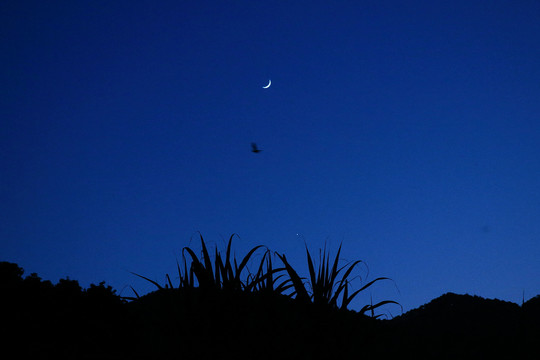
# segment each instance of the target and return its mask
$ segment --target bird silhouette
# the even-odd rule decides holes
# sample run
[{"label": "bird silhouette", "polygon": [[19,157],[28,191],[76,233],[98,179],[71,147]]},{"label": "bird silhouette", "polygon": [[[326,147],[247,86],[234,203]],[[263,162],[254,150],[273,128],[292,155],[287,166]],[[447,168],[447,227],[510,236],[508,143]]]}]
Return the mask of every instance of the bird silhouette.
[{"label": "bird silhouette", "polygon": [[251,144],[253,154],[254,153],[258,153],[262,151],[263,150],[258,149],[257,144],[253,142]]}]

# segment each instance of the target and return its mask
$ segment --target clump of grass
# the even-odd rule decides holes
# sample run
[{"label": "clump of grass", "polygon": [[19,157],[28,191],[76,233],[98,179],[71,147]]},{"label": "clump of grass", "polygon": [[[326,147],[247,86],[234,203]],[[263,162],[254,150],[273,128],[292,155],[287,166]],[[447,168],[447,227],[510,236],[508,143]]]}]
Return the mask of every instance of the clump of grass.
[{"label": "clump of grass", "polygon": [[244,260],[248,260],[251,255],[258,247],[253,248],[245,257],[238,267],[235,260],[235,271],[234,273],[230,259],[230,254],[232,239],[232,235],[229,241],[226,252],[225,265],[223,263],[221,256],[216,247],[215,252],[215,266],[213,268],[211,259],[201,234],[202,255],[202,259],[199,260],[193,250],[188,247],[184,247],[183,251],[187,251],[192,260],[191,267],[198,281],[199,287],[206,289],[215,289],[219,288],[230,289],[236,288],[237,289],[241,287],[241,282],[239,277],[245,265]]},{"label": "clump of grass", "polygon": [[281,274],[274,278],[274,274],[287,270],[283,267],[274,269],[272,264],[271,253],[268,249],[263,256],[257,271],[253,277],[252,273],[248,275],[246,290],[256,292],[267,294],[282,294],[287,290],[293,286],[290,279],[286,279],[278,284],[278,280],[285,276],[285,274]]},{"label": "clump of grass", "polygon": [[[306,244],[306,251],[309,273],[309,283],[311,290],[311,295],[301,278],[288,262],[285,255],[278,255],[282,262],[283,262],[295,289],[296,297],[299,301],[307,302],[311,302],[316,305],[345,310],[352,300],[363,291],[369,288],[377,282],[392,279],[385,277],[379,277],[369,282],[351,294],[349,292],[350,276],[355,267],[361,263],[361,260],[350,262],[340,268],[338,264],[341,247],[341,243],[332,264],[330,264],[330,254],[326,249],[326,244],[323,251],[319,255],[319,263],[316,271],[311,255]],[[376,303],[365,305],[360,311],[361,315],[369,311],[373,317],[380,317],[374,315],[374,310],[386,304],[400,304],[391,300],[387,300]],[[338,301],[341,295],[341,306],[338,305]],[[340,273],[344,274],[339,278]]]},{"label": "clump of grass", "polygon": [[[185,246],[182,251],[183,263],[183,271],[177,260],[177,268],[180,281],[178,287],[180,289],[192,289],[196,287],[206,291],[218,290],[233,291],[252,291],[281,292],[287,289],[287,285],[283,283],[276,286],[276,280],[282,277],[273,278],[274,274],[286,270],[282,268],[273,269],[270,257],[270,250],[266,249],[256,273],[243,276],[249,261],[255,252],[265,246],[257,245],[249,251],[238,264],[236,257],[231,257],[231,247],[234,233],[228,241],[224,259],[216,247],[213,262],[202,235],[200,235],[202,252],[200,260],[192,249]],[[166,273],[167,283],[164,287],[157,282],[137,273],[131,273],[150,282],[160,290],[168,288],[174,288],[170,276]],[[185,257],[187,252],[191,261],[188,270],[188,262]],[[138,298],[140,296],[132,289]]]},{"label": "clump of grass", "polygon": [[[255,252],[265,247],[261,245],[255,246],[238,263],[236,257],[231,257],[232,240],[235,234],[230,237],[223,257],[216,247],[213,261],[203,238],[200,233],[201,255],[199,259],[195,253],[189,246],[182,249],[183,269],[177,261],[179,281],[178,289],[192,289],[197,288],[205,292],[220,290],[228,292],[254,292],[263,294],[284,295],[288,290],[292,290],[287,296],[305,304],[311,303],[315,305],[335,309],[346,310],[351,301],[363,291],[369,288],[379,281],[387,280],[392,281],[389,277],[379,277],[367,283],[360,288],[350,293],[351,276],[354,269],[363,262],[359,259],[339,267],[341,244],[332,263],[330,253],[325,246],[319,255],[319,262],[316,268],[306,244],[306,251],[309,274],[309,280],[304,283],[305,278],[300,277],[288,261],[284,254],[275,253],[285,267],[273,268],[271,252],[267,247],[264,253],[255,273],[251,273],[247,267],[250,260]],[[392,300],[384,300],[375,304],[371,302],[361,308],[360,313],[365,314],[370,312],[371,316],[376,318],[381,315],[374,315],[374,310],[386,304],[400,304]],[[157,282],[139,274],[131,273],[152,283],[160,290],[174,288],[170,276],[166,274],[167,284],[163,287]],[[138,299],[138,293],[131,287]],[[189,267],[186,252],[189,256]],[[123,297],[132,300],[135,298]]]}]

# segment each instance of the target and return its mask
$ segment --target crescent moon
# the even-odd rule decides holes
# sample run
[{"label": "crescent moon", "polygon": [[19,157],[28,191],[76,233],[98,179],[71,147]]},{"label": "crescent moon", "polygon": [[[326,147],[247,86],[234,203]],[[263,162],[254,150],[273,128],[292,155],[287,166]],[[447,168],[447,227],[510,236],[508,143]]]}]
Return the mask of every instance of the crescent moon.
[{"label": "crescent moon", "polygon": [[270,87],[271,85],[271,80],[269,80],[269,82],[267,86],[263,86],[264,89],[266,89]]}]

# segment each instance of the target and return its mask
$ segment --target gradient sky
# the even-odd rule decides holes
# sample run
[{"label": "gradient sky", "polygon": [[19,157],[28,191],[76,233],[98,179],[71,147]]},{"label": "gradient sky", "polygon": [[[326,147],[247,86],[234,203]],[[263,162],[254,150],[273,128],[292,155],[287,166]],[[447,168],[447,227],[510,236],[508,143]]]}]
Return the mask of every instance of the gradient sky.
[{"label": "gradient sky", "polygon": [[[198,231],[210,245],[223,248],[232,232],[238,257],[259,243],[285,255],[302,275],[307,275],[304,241],[315,255],[326,242],[334,255],[341,241],[344,260],[364,260],[369,266],[369,279],[386,275],[396,282],[379,283],[352,304],[357,310],[365,301],[397,300],[409,311],[448,291],[518,302],[540,293],[540,3],[536,1],[266,1],[35,1],[5,0],[0,3],[0,260],[13,262],[54,282],[69,275],[84,287],[104,280],[127,297],[132,295],[129,285],[144,293],[154,288],[127,271],[133,271],[164,283],[166,273],[174,274],[183,246],[198,248]],[[264,151],[256,155],[250,151],[252,140]],[[399,315],[399,308],[389,306],[386,310]],[[271,78],[272,87],[262,90]]]}]

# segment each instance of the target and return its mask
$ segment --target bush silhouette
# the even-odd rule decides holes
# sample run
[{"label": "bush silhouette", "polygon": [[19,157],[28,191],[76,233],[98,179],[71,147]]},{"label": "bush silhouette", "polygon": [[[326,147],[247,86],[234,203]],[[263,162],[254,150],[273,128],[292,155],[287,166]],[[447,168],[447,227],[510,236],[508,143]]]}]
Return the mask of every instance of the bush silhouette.
[{"label": "bush silhouette", "polygon": [[0,262],[0,283],[3,287],[6,286],[20,285],[22,281],[22,275],[24,274],[24,270],[17,265],[17,264],[4,261]]}]

